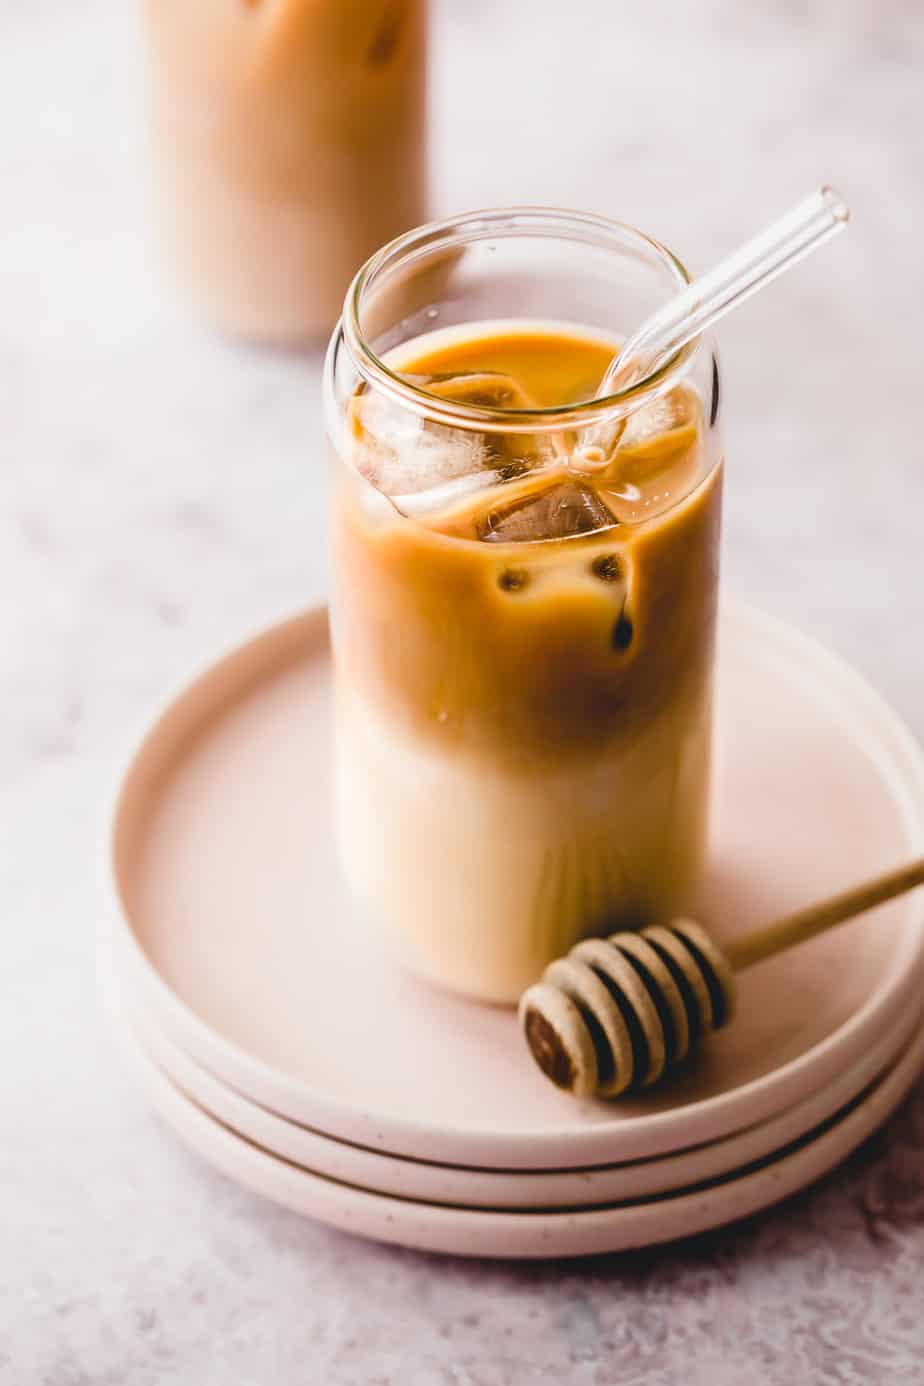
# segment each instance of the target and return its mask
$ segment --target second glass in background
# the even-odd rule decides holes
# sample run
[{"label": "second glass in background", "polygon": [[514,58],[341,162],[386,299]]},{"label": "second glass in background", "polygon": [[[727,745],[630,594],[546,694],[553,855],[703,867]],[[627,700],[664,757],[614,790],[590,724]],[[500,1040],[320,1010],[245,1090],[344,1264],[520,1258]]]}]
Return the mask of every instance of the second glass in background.
[{"label": "second glass in background", "polygon": [[157,179],[157,207],[164,246],[183,290],[215,328],[257,340],[293,345],[328,335],[351,277],[377,246],[420,222],[426,214],[426,0],[174,0],[145,0],[146,33],[150,55],[152,143]]}]

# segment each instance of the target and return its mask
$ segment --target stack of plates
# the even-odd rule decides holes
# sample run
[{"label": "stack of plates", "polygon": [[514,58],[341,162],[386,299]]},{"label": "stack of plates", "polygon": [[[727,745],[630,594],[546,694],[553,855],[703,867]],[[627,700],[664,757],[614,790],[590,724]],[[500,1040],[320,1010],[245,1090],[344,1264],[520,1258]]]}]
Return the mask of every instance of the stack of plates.
[{"label": "stack of plates", "polygon": [[[916,896],[900,900],[742,976],[739,1017],[667,1086],[614,1103],[576,1102],[547,1085],[523,1048],[512,1012],[477,1005],[429,988],[396,968],[348,899],[337,871],[328,814],[329,664],[325,612],[316,610],[269,630],[213,666],[167,708],[143,741],[121,785],[114,827],[115,904],[110,952],[120,1028],[150,1097],[177,1131],[219,1169],[280,1203],[350,1231],[419,1248],[487,1256],[565,1256],[628,1248],[691,1234],[766,1207],[827,1171],[876,1127],[903,1097],[924,1060],[924,918]],[[735,933],[920,853],[924,839],[924,760],[894,714],[850,671],[801,637],[753,613],[734,610],[723,615],[719,669],[719,764],[711,867],[699,913],[721,936]]]}]

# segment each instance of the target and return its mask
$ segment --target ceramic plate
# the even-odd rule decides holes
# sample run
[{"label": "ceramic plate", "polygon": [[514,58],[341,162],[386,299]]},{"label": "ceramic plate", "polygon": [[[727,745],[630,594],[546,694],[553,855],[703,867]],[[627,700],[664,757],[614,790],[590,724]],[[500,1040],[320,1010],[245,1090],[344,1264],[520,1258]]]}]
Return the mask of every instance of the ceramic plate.
[{"label": "ceramic plate", "polygon": [[[909,1009],[924,984],[924,933],[920,901],[909,896],[741,976],[740,1017],[673,1080],[648,1094],[611,1103],[572,1101],[541,1078],[521,1043],[512,1011],[476,1005],[425,986],[393,965],[352,904],[338,872],[329,816],[330,670],[325,612],[318,608],[263,633],[214,665],[168,705],[136,752],[118,796],[113,837],[115,943],[162,1031],[214,1076],[272,1112],[333,1137],[400,1156],[493,1169],[563,1169],[644,1159],[727,1137],[813,1097],[864,1056]],[[722,616],[718,675],[718,759],[711,864],[698,913],[725,937],[919,854],[924,844],[924,771],[920,752],[892,711],[848,668],[790,629],[746,610],[731,609]]]},{"label": "ceramic plate", "polygon": [[566,1208],[653,1197],[731,1174],[798,1140],[843,1109],[889,1068],[920,1025],[920,1017],[909,1014],[848,1070],[814,1096],[770,1120],[722,1140],[653,1159],[580,1170],[544,1171],[490,1171],[395,1157],[344,1142],[280,1118],[219,1082],[176,1046],[154,1024],[135,1013],[130,1024],[133,1039],[181,1092],[235,1133],[271,1153],[318,1174],[396,1197],[480,1208]]},{"label": "ceramic plate", "polygon": [[781,1200],[827,1172],[881,1124],[908,1091],[924,1059],[924,1033],[922,1029],[889,1072],[836,1119],[767,1160],[728,1179],[694,1187],[671,1197],[584,1209],[529,1211],[477,1210],[389,1197],[317,1175],[276,1157],[235,1135],[185,1096],[137,1046],[131,1046],[133,1062],[154,1105],[185,1142],[223,1173],[278,1203],[344,1231],[417,1249],[470,1256],[531,1258],[575,1256],[625,1250],[692,1235],[751,1214]]}]

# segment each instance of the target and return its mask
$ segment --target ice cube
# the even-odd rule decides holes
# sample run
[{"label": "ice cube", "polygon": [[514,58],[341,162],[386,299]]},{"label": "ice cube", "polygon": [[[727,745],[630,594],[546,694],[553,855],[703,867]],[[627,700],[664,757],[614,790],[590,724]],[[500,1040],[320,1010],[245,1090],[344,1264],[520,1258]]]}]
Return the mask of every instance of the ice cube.
[{"label": "ice cube", "polygon": [[406,375],[409,381],[427,392],[448,400],[480,407],[516,410],[527,410],[536,407],[534,402],[515,378],[505,373],[489,371],[452,372],[427,375]]},{"label": "ice cube", "polygon": [[483,434],[435,425],[376,391],[368,390],[354,396],[351,409],[352,459],[358,470],[382,492],[391,497],[416,494],[492,468],[493,460]]},{"label": "ice cube", "polygon": [[593,489],[571,480],[564,480],[506,503],[495,505],[477,523],[478,538],[490,542],[526,542],[544,539],[565,538],[596,532],[618,523],[612,513]]},{"label": "ice cube", "polygon": [[690,445],[695,440],[698,409],[696,396],[686,387],[680,386],[636,411],[628,417],[619,444],[619,453],[647,451],[654,453],[668,453]]},{"label": "ice cube", "polygon": [[[468,371],[464,372],[409,376],[405,377],[427,392],[453,402],[494,409],[525,410],[536,408],[535,402],[515,378],[507,373],[489,371]],[[493,432],[483,434],[488,464],[501,472],[500,480],[510,480],[552,460],[555,450],[555,440],[541,435]]]},{"label": "ice cube", "polygon": [[573,470],[587,475],[612,476],[614,469],[621,474],[625,464],[660,466],[665,460],[672,460],[680,450],[690,447],[697,437],[698,397],[683,384],[638,409],[624,419],[593,426],[585,432],[581,447],[575,450],[572,460]]},{"label": "ice cube", "polygon": [[598,483],[617,516],[623,522],[636,523],[663,513],[678,499],[692,490],[700,476],[705,451],[701,444],[701,408],[698,396],[688,386],[677,386],[663,397],[649,403],[629,416],[622,438]]},{"label": "ice cube", "polygon": [[[366,389],[355,394],[350,409],[353,464],[381,491],[398,503],[402,497],[417,497],[432,492],[434,507],[447,499],[447,487],[464,491],[513,479],[555,461],[554,444],[541,435],[485,432],[435,423],[394,402],[376,390]],[[529,408],[529,400],[515,380],[498,372],[472,372],[436,376],[408,375],[408,381],[444,398],[490,407]]]}]

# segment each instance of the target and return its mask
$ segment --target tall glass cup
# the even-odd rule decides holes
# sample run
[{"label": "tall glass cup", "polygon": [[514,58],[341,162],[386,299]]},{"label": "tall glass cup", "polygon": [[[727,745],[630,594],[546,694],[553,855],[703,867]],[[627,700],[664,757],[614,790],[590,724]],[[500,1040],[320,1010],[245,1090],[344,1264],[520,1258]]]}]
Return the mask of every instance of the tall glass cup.
[{"label": "tall glass cup", "polygon": [[142,0],[150,72],[151,129],[160,231],[176,278],[207,319],[219,329],[259,341],[284,344],[327,338],[354,270],[378,246],[426,216],[426,58],[427,0]]},{"label": "tall glass cup", "polygon": [[[583,936],[665,919],[687,907],[702,868],[707,834],[722,464],[718,370],[712,346],[702,338],[686,346],[659,373],[620,395],[597,400],[593,385],[623,338],[689,279],[682,265],[664,246],[630,227],[594,216],[509,208],[424,227],[386,246],[357,274],[329,350],[324,383],[333,468],[332,508],[337,820],[342,864],[371,921],[387,931],[412,969],[450,988],[489,1001],[512,1002],[546,965]],[[607,463],[588,476],[575,462],[582,429],[621,416]]]}]

